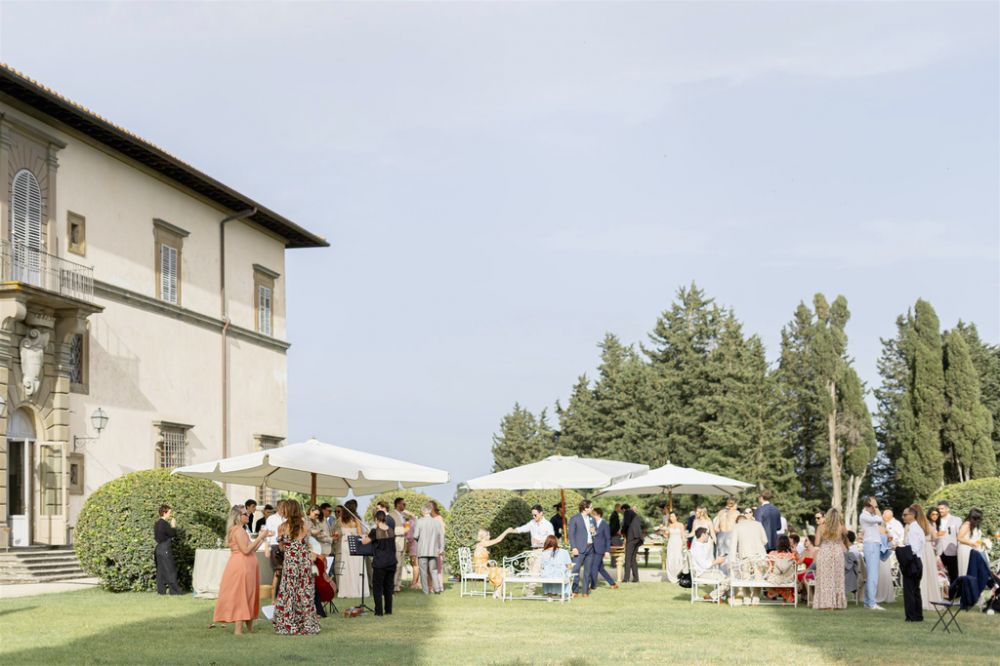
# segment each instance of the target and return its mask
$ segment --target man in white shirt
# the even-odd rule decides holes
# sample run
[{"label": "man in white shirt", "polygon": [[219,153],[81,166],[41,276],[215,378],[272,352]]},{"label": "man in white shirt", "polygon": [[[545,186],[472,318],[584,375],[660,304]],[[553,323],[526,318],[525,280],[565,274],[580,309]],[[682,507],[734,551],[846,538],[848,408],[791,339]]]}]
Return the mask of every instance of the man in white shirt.
[{"label": "man in white shirt", "polygon": [[876,603],[876,599],[882,538],[883,517],[879,515],[877,501],[875,497],[868,497],[863,510],[859,517],[859,521],[862,534],[863,552],[866,575],[865,582],[865,595],[864,600],[865,608],[875,610],[885,610]]},{"label": "man in white shirt", "polygon": [[937,535],[936,550],[947,570],[949,582],[953,582],[958,576],[957,547],[958,549],[957,537],[963,521],[959,518],[950,513],[950,507],[948,501],[942,501],[937,504],[940,517],[940,525]]},{"label": "man in white shirt", "polygon": [[[546,519],[541,504],[536,504],[531,508],[532,519],[522,526],[513,529],[513,533],[529,533],[533,552],[528,563],[528,569],[531,574],[537,576],[541,570],[541,560],[539,556],[542,551],[546,538],[555,534],[552,523]],[[526,585],[524,589],[526,595],[534,594],[535,585]]]},{"label": "man in white shirt", "polygon": [[273,571],[272,588],[272,600],[277,592],[284,560],[283,554],[277,544],[277,536],[279,527],[285,522],[285,515],[286,500],[282,499],[277,502],[276,511],[265,520],[265,528],[269,530],[269,535],[265,541],[265,556],[269,559]]},{"label": "man in white shirt", "polygon": [[894,514],[892,509],[887,508],[883,511],[882,516],[885,526],[886,533],[889,540],[889,547],[898,547],[903,545],[904,541],[904,531],[903,526],[898,520],[894,518]]},{"label": "man in white shirt", "polygon": [[924,531],[916,520],[916,513],[912,507],[907,507],[902,514],[906,527],[905,537],[906,545],[897,544],[897,556],[903,581],[904,603],[905,618],[907,622],[923,622],[922,600],[920,585],[923,570],[922,563],[922,557],[925,544],[925,538]]},{"label": "man in white shirt", "polygon": [[532,549],[539,550],[543,547],[547,536],[554,535],[554,529],[550,521],[545,518],[541,505],[537,504],[532,507],[532,519],[522,526],[514,528],[512,532],[521,534],[526,533],[530,533],[531,545]]}]

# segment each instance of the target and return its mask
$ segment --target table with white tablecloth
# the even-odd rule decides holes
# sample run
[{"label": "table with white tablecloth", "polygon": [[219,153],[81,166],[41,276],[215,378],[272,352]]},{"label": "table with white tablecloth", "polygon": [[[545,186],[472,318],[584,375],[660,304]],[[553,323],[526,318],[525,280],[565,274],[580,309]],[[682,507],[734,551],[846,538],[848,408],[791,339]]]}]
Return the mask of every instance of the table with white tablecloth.
[{"label": "table with white tablecloth", "polygon": [[[217,598],[222,576],[232,552],[228,549],[196,549],[194,565],[192,572],[192,588],[194,596],[198,598]],[[263,549],[256,552],[260,574],[260,582],[264,585],[270,585],[273,574],[269,560],[264,556]]]}]

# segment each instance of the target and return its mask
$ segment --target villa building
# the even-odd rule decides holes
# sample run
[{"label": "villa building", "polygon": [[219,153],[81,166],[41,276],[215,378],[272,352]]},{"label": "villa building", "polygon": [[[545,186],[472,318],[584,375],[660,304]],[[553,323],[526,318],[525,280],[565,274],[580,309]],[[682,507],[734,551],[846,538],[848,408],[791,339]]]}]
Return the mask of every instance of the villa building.
[{"label": "villa building", "polygon": [[[287,389],[284,255],[286,248],[325,247],[325,240],[158,148],[4,65],[0,65],[0,434],[0,545],[69,544],[76,518],[88,494],[107,481],[136,470],[184,465],[276,446],[285,438]],[[254,495],[259,489],[229,485],[227,492],[235,502]]]}]

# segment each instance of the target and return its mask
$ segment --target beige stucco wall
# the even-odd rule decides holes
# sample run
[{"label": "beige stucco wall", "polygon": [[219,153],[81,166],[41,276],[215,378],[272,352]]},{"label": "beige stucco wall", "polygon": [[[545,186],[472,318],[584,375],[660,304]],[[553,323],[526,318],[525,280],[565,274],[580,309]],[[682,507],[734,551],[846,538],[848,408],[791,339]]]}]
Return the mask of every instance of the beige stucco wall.
[{"label": "beige stucco wall", "polygon": [[[89,318],[89,393],[70,395],[70,435],[91,436],[90,414],[100,406],[110,415],[109,425],[98,440],[85,444],[85,495],[70,495],[69,524],[73,525],[86,496],[102,484],[127,472],[155,467],[156,422],[161,420],[193,425],[188,434],[188,462],[201,462],[222,456],[222,368],[221,331],[148,304],[139,306],[99,294],[94,300],[106,310]],[[49,252],[94,268],[95,280],[155,299],[154,217],[190,232],[183,240],[180,305],[188,314],[220,318],[219,221],[232,213],[181,189],[141,167],[109,153],[73,135],[0,103],[0,111],[22,122],[38,125],[68,145],[58,152],[58,192]],[[229,340],[231,377],[230,455],[249,452],[255,447],[255,435],[284,436],[287,431],[287,364],[283,348],[235,336]],[[226,225],[226,277],[231,324],[254,332],[254,263],[280,274],[275,282],[273,338],[285,338],[284,245],[281,239],[251,224],[236,220]],[[86,218],[86,257],[67,252],[67,214],[71,211]],[[242,501],[255,493],[253,488],[230,486],[228,492],[233,501]]]}]

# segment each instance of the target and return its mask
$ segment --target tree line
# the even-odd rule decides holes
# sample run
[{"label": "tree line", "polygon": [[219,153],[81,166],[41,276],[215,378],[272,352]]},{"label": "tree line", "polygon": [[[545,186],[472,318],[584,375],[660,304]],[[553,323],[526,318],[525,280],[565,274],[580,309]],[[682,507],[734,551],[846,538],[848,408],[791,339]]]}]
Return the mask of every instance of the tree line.
[{"label": "tree line", "polygon": [[[815,295],[810,306],[801,301],[782,331],[778,360],[769,364],[760,337],[746,334],[737,316],[693,284],[679,289],[670,308],[660,314],[646,342],[629,346],[609,332],[600,343],[600,361],[595,377],[579,376],[565,406],[556,401],[554,426],[545,408],[537,416],[517,403],[503,418],[493,438],[494,472],[557,453],[643,462],[655,467],[669,462],[738,478],[774,492],[788,516],[804,517],[818,508],[839,507],[853,526],[862,496],[872,493],[897,506],[926,498],[943,484],[996,475],[1000,456],[1000,347],[982,342],[974,325],[960,322],[944,332],[932,306],[922,299],[897,319],[897,336],[883,340],[878,367],[882,384],[872,390],[861,381],[848,354],[847,326],[850,316],[846,298]],[[869,411],[867,396],[872,396],[875,413]]]}]

